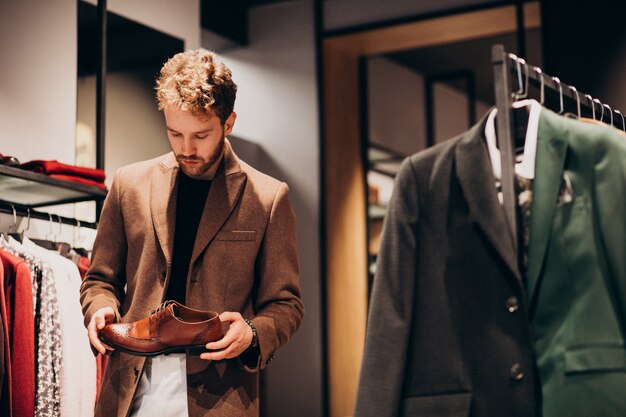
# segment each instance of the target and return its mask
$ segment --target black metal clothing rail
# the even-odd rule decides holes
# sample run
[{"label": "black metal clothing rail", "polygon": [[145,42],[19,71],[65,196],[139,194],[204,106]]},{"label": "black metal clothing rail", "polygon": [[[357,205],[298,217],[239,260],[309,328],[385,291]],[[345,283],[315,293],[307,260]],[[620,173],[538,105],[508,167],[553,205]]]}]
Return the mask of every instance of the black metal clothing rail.
[{"label": "black metal clothing rail", "polygon": [[4,213],[26,218],[50,221],[52,223],[56,224],[60,223],[73,226],[84,227],[92,229],[97,229],[97,223],[88,222],[62,216],[34,210],[18,204],[0,201],[0,213]]},{"label": "black metal clothing rail", "polygon": [[577,114],[580,118],[584,110],[595,119],[600,120],[626,131],[626,121],[622,112],[611,107],[588,94],[581,93],[574,87],[561,82],[558,78],[545,74],[540,68],[528,64],[522,59],[505,51],[504,46],[499,44],[492,47],[492,60],[494,71],[494,81],[497,112],[496,127],[502,166],[501,177],[504,210],[514,247],[517,248],[517,232],[516,199],[514,184],[514,176],[515,156],[513,140],[514,136],[514,127],[512,113],[512,101],[527,96],[530,84],[540,87],[540,103],[545,106],[546,90],[556,94],[559,98],[559,113],[563,113],[565,109],[564,98],[576,103]]}]

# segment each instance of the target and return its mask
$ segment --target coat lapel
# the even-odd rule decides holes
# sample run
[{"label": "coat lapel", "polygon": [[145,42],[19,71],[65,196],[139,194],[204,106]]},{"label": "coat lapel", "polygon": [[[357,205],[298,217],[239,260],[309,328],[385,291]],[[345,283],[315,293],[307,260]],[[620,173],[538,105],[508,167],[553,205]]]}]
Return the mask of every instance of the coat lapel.
[{"label": "coat lapel", "polygon": [[162,158],[155,173],[151,178],[150,193],[150,208],[153,225],[160,245],[168,266],[171,264],[173,250],[175,226],[176,194],[175,190],[178,165],[172,152]]},{"label": "coat lapel", "polygon": [[534,302],[539,284],[540,274],[544,261],[552,228],[552,223],[556,207],[567,150],[567,142],[557,134],[558,124],[557,116],[547,110],[543,109],[540,121],[536,157],[536,174],[533,182],[532,193],[530,236],[527,276],[528,280],[528,293],[532,312]]},{"label": "coat lapel", "polygon": [[198,257],[215,236],[225,222],[235,206],[246,182],[247,176],[241,169],[240,163],[237,157],[234,153],[228,140],[226,140],[224,147],[224,156],[223,161],[212,183],[200,222],[193,251],[190,265],[193,265]]},{"label": "coat lapel", "polygon": [[491,165],[484,136],[484,127],[486,118],[481,122],[474,126],[460,142],[456,149],[456,160],[458,177],[466,200],[469,207],[469,218],[482,229],[490,242],[520,283],[521,283],[518,265],[518,257],[513,244],[505,218],[503,208],[499,203],[496,188],[496,182]]}]

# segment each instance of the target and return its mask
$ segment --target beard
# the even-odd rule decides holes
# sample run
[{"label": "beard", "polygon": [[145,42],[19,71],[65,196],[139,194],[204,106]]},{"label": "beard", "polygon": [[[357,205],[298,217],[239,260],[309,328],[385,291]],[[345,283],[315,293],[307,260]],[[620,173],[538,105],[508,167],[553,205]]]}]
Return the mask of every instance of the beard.
[{"label": "beard", "polygon": [[[220,159],[222,155],[225,141],[225,137],[223,135],[217,146],[211,155],[206,160],[197,156],[190,156],[176,155],[176,159],[179,164],[180,168],[187,176],[194,177],[199,177],[211,169]],[[195,166],[188,166],[183,163],[183,161],[196,161],[200,163]]]}]

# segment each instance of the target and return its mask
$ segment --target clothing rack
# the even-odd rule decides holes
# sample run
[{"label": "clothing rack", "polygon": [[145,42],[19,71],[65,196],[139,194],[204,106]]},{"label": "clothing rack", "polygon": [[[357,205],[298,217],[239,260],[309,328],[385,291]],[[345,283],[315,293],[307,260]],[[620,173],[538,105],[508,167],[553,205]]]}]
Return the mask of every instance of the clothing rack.
[{"label": "clothing rack", "polygon": [[558,78],[544,73],[540,68],[528,64],[521,58],[506,52],[503,45],[497,44],[492,46],[492,62],[494,70],[494,81],[496,104],[498,111],[496,119],[496,128],[502,163],[501,179],[504,210],[514,248],[517,248],[517,232],[516,199],[514,184],[514,170],[515,162],[514,141],[514,126],[511,109],[513,101],[527,96],[530,85],[538,86],[540,90],[540,103],[545,106],[546,90],[559,96],[559,113],[563,113],[565,109],[564,97],[576,104],[577,117],[583,116],[583,110],[594,119],[599,115],[599,120],[626,131],[626,121],[623,113],[618,110],[614,109],[588,94],[581,93],[574,87],[561,82]]},{"label": "clothing rack", "polygon": [[92,229],[97,229],[98,224],[93,222],[81,221],[74,218],[70,218],[54,214],[33,210],[26,206],[18,204],[0,201],[0,213],[4,213],[14,215],[14,216],[25,217],[32,219],[45,220],[58,224],[59,223],[73,226],[84,227]]}]

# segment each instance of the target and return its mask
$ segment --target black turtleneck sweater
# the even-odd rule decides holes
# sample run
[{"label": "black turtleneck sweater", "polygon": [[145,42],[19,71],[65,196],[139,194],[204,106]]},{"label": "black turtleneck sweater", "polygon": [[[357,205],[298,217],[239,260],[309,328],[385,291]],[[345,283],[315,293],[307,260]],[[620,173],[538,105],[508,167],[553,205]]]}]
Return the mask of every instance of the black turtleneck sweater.
[{"label": "black turtleneck sweater", "polygon": [[204,180],[197,180],[189,177],[180,171],[178,175],[178,183],[175,232],[171,276],[168,286],[165,300],[176,300],[184,305],[186,301],[186,280],[190,265],[191,258],[198,228],[212,181]]}]

